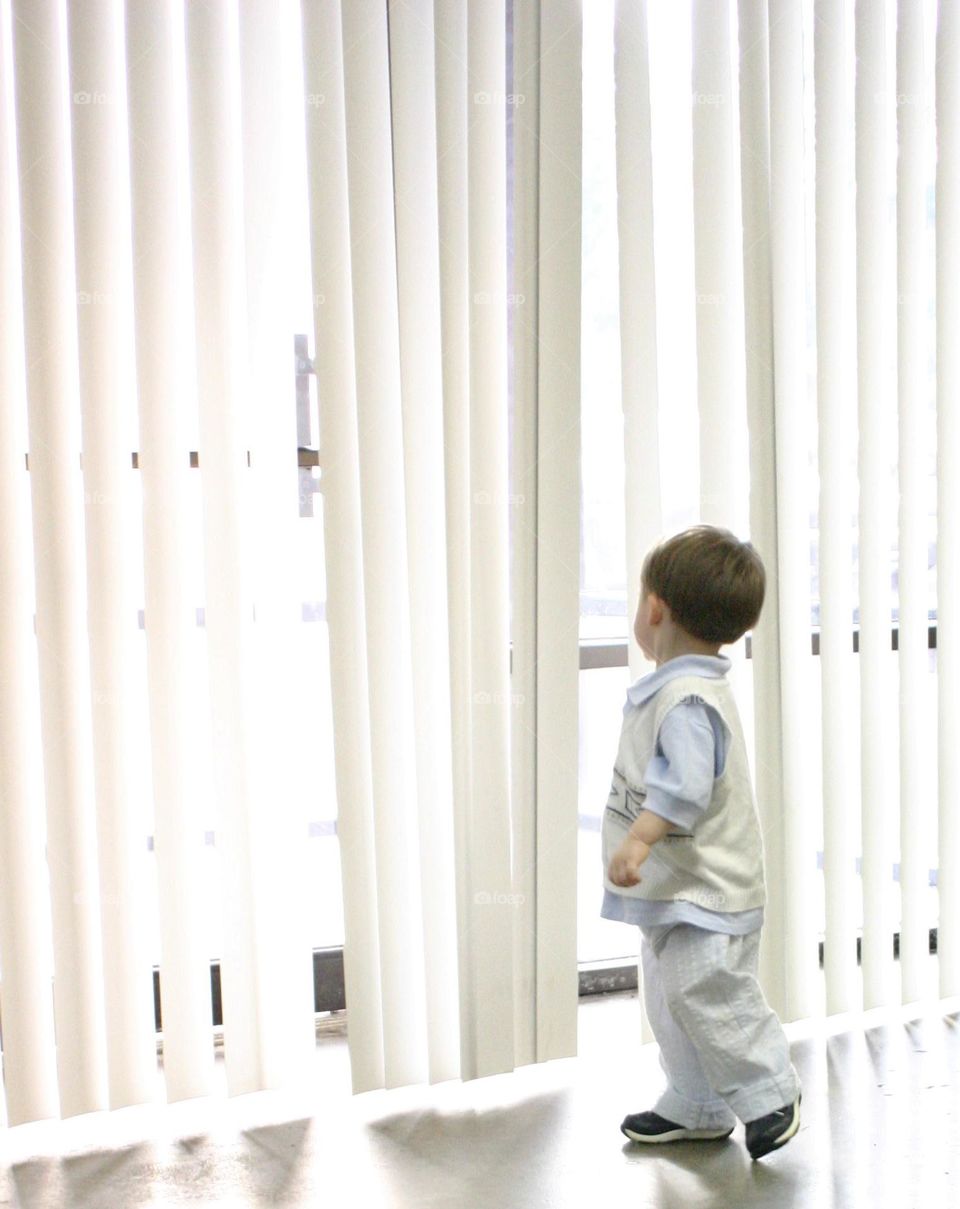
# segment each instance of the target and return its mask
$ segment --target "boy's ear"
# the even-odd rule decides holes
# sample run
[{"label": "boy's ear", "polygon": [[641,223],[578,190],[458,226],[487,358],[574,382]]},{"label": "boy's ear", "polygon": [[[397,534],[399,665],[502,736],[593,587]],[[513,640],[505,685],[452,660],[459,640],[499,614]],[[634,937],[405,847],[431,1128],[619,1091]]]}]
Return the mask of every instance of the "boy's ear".
[{"label": "boy's ear", "polygon": [[649,600],[649,624],[656,625],[660,624],[664,617],[665,603],[657,596],[650,593]]}]

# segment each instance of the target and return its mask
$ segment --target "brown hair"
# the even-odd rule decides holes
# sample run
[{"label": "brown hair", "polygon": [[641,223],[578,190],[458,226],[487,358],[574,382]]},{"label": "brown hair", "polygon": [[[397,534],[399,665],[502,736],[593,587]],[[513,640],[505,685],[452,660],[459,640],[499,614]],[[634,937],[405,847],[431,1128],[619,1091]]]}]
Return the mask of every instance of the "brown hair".
[{"label": "brown hair", "polygon": [[706,642],[724,644],[736,642],[759,618],[765,594],[765,570],[759,555],[750,542],[742,542],[728,530],[699,524],[661,542],[648,552],[643,564],[641,579],[641,592],[655,594],[667,604],[675,621],[692,636]]}]

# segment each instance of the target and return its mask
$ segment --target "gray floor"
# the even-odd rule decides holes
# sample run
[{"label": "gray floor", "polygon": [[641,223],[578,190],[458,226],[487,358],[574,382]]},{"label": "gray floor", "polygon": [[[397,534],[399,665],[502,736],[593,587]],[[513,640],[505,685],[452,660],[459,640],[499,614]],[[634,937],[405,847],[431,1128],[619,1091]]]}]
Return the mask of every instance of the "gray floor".
[{"label": "gray floor", "polygon": [[952,1207],[960,1204],[960,1004],[931,1004],[919,1018],[879,1013],[813,1026],[788,1026],[794,1059],[804,1083],[803,1122],[797,1136],[782,1150],[755,1164],[746,1156],[741,1126],[728,1141],[643,1148],[627,1141],[617,1129],[624,1114],[647,1107],[662,1082],[654,1046],[639,1046],[637,997],[619,994],[584,1003],[580,1012],[580,1056],[486,1079],[350,1096],[345,1041],[334,1036],[320,1044],[311,1088],[298,1096],[270,1093],[134,1108],[58,1122],[40,1122],[5,1130],[0,1155],[0,1206],[121,1209],[137,1206],[424,1206],[465,1209],[585,1206],[619,1202],[630,1206],[845,1207]]}]

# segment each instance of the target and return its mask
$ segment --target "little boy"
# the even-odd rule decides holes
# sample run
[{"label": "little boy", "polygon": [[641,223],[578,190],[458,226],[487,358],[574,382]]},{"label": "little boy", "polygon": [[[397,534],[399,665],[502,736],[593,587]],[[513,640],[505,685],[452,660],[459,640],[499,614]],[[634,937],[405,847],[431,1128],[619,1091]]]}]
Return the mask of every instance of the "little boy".
[{"label": "little boy", "polygon": [[765,569],[754,547],[723,529],[698,525],[654,547],[644,560],[634,632],[638,643],[658,668],[628,688],[613,781],[603,820],[602,847],[605,892],[601,916],[639,925],[645,1005],[669,1085],[651,1110],[628,1115],[620,1127],[625,1136],[642,1143],[728,1138],[738,1118],[746,1123],[746,1148],[754,1160],[787,1142],[799,1128],[800,1085],[780,1022],[766,1001],[756,978],[765,892],[762,839],[737,706],[726,676],[731,661],[719,654],[719,646],[737,641],[759,618],[765,591]]}]

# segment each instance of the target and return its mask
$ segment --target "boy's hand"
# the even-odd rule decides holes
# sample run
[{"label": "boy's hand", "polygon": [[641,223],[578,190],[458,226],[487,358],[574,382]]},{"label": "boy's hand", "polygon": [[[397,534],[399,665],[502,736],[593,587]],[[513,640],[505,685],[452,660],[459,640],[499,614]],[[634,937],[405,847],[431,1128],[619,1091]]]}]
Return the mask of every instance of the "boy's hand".
[{"label": "boy's hand", "polygon": [[637,871],[649,854],[650,846],[641,839],[628,835],[611,857],[608,870],[608,877],[613,884],[624,887],[636,886],[641,881]]}]

